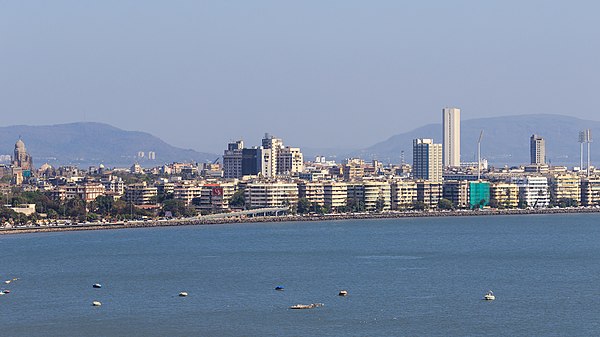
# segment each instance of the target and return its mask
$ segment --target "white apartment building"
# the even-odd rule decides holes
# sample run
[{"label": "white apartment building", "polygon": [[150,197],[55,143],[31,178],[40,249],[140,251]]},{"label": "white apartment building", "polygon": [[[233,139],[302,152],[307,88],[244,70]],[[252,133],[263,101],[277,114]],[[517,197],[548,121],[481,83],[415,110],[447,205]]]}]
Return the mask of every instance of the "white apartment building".
[{"label": "white apartment building", "polygon": [[157,188],[153,186],[148,186],[145,181],[137,184],[133,184],[126,186],[125,195],[125,201],[133,203],[135,205],[149,205],[156,204],[157,192]]},{"label": "white apartment building", "polygon": [[298,200],[298,187],[296,183],[273,182],[274,183],[264,182],[247,183],[244,194],[247,207],[252,209],[259,208],[296,206]]},{"label": "white apartment building", "polygon": [[188,181],[184,181],[175,185],[173,192],[173,199],[183,200],[186,205],[188,206],[192,204],[192,200],[201,196],[202,194],[202,185],[200,185],[196,182]]},{"label": "white apartment building", "polygon": [[524,203],[527,207],[540,208],[544,208],[549,206],[550,200],[548,180],[546,177],[534,176],[527,176],[523,177],[512,178],[512,182],[517,184],[519,191],[519,200]]},{"label": "white apartment building", "polygon": [[365,206],[365,210],[369,211],[373,211],[378,210],[378,206],[382,210],[391,210],[391,188],[389,183],[385,181],[364,181],[363,184],[363,201]]}]

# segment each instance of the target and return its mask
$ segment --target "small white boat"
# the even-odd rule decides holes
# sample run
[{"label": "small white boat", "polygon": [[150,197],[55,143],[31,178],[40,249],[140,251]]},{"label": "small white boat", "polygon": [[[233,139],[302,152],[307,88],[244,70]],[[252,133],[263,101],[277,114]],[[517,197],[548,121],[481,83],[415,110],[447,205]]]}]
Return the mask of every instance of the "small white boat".
[{"label": "small white boat", "polygon": [[6,284],[10,284],[12,280],[7,280],[3,282]]},{"label": "small white boat", "polygon": [[99,301],[93,301],[92,304],[92,306],[100,306],[103,304]]},{"label": "small white boat", "polygon": [[94,284],[93,283],[93,288],[102,288],[102,285],[98,283]]},{"label": "small white boat", "polygon": [[345,290],[341,290],[338,295],[341,296],[347,296],[348,294],[349,293]]},{"label": "small white boat", "polygon": [[483,299],[489,301],[495,300],[495,296],[491,290],[490,290],[484,295]]},{"label": "small white boat", "polygon": [[322,303],[314,303],[310,304],[298,304],[288,307],[291,309],[311,309],[324,306],[324,304]]},{"label": "small white boat", "polygon": [[0,291],[0,296],[5,294],[5,292],[4,291]]},{"label": "small white boat", "polygon": [[188,293],[186,292],[180,292],[178,296],[183,297],[189,296],[188,295]]}]

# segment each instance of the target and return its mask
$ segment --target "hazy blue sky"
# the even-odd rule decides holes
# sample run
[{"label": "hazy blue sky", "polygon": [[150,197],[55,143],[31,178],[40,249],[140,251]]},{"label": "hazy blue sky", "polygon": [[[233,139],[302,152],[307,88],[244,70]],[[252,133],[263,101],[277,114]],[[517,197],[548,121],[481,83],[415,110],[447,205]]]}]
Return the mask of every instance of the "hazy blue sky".
[{"label": "hazy blue sky", "polygon": [[105,122],[124,129],[150,132],[177,146],[220,153],[230,140],[242,138],[250,145],[258,145],[264,131],[283,138],[287,145],[311,147],[365,147],[394,134],[440,120],[442,106],[460,106],[463,119],[526,113],[554,113],[599,120],[600,57],[600,3],[593,1],[416,1],[257,1],[125,1],[19,1],[0,1],[0,95],[1,125],[48,124],[82,121]]}]

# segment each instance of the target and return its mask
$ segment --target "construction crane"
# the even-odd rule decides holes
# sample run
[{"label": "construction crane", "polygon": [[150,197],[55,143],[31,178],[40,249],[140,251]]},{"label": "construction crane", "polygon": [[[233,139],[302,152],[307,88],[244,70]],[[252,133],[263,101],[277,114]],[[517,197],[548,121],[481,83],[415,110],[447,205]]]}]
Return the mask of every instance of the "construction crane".
[{"label": "construction crane", "polygon": [[480,135],[478,141],[477,149],[478,153],[478,180],[482,179],[481,178],[481,142],[483,135],[484,130],[481,130]]}]

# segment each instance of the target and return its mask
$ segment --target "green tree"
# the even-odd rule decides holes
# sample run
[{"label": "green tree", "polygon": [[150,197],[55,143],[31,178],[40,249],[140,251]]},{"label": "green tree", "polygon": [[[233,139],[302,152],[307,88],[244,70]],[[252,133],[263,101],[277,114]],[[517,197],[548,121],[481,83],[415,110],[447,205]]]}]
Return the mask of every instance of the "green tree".
[{"label": "green tree", "polygon": [[441,198],[438,203],[437,208],[443,210],[452,210],[454,209],[454,205],[453,204],[450,200],[443,198]]},{"label": "green tree", "polygon": [[300,214],[305,214],[310,212],[311,208],[311,204],[308,199],[304,198],[300,198],[298,199],[297,208],[297,212]]},{"label": "green tree", "polygon": [[497,200],[493,199],[491,199],[489,203],[489,206],[494,209],[500,209],[504,208],[504,205],[500,204]]},{"label": "green tree", "polygon": [[229,206],[236,208],[245,208],[245,200],[244,191],[243,189],[239,189],[233,194],[229,202]]},{"label": "green tree", "polygon": [[418,210],[421,211],[426,209],[427,207],[427,205],[422,201],[416,201],[415,203],[414,201],[413,208],[414,210]]},{"label": "green tree", "polygon": [[187,206],[183,200],[175,199],[167,200],[163,203],[162,213],[170,212],[174,217],[178,217],[182,216],[185,217],[189,217],[197,215],[197,213],[194,208]]}]

